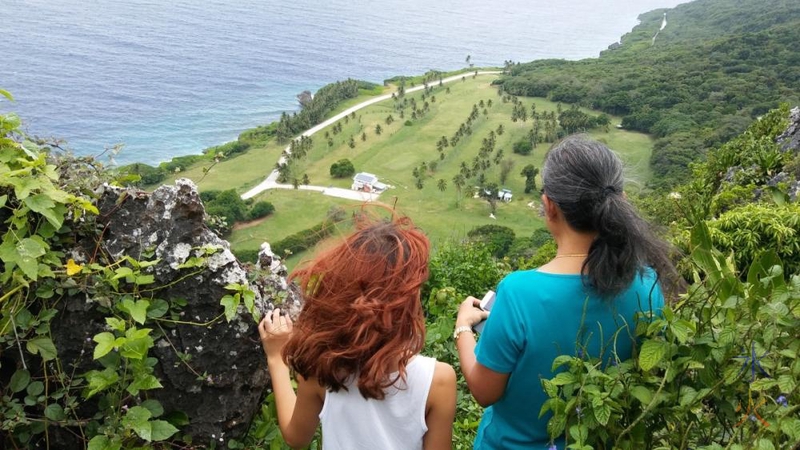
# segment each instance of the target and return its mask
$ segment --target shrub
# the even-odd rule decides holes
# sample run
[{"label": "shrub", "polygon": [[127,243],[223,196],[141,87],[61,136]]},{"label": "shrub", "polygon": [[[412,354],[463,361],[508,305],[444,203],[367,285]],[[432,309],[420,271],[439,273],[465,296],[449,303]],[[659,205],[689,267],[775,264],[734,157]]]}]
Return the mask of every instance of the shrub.
[{"label": "shrub", "polygon": [[159,167],[167,173],[174,173],[184,171],[192,165],[198,162],[209,159],[206,155],[188,155],[184,156],[176,157],[169,161],[161,164]]},{"label": "shrub", "polygon": [[451,242],[446,242],[438,246],[429,263],[430,273],[429,279],[423,288],[423,299],[427,297],[432,291],[447,287],[453,287],[457,295],[462,296],[471,295],[481,297],[488,289],[494,289],[500,280],[509,270],[507,265],[494,259],[490,250],[487,246],[481,243],[467,242],[463,243]]},{"label": "shrub", "polygon": [[505,256],[513,243],[515,238],[515,232],[511,228],[499,225],[490,224],[476,227],[471,230],[467,234],[471,241],[483,243],[495,257],[500,258]]},{"label": "shrub", "polygon": [[269,202],[265,201],[259,201],[253,205],[248,214],[248,220],[253,220],[268,216],[273,213],[275,209],[274,205]]},{"label": "shrub", "polygon": [[353,176],[355,173],[355,169],[353,163],[348,159],[341,159],[330,166],[330,175],[335,178],[345,178]]},{"label": "shrub", "polygon": [[[247,216],[247,207],[244,201],[236,191],[232,189],[224,191],[213,191],[201,193],[201,200],[205,201],[205,208],[208,215],[224,217],[226,225],[232,226],[234,222],[246,220]],[[208,200],[204,200],[204,195]]]},{"label": "shrub", "polygon": [[310,228],[300,231],[272,244],[271,246],[274,253],[282,258],[287,253],[291,254],[301,252],[315,246],[316,244],[332,234],[336,226],[336,222],[327,218],[326,220]]},{"label": "shrub", "polygon": [[406,120],[404,124],[406,126],[412,126],[413,124],[414,123],[410,120]]},{"label": "shrub", "polygon": [[145,185],[153,185],[162,182],[166,176],[166,171],[160,167],[154,167],[141,163],[136,163],[120,168],[120,172],[138,176],[140,181],[131,183],[138,186]]},{"label": "shrub", "polygon": [[518,141],[513,144],[513,152],[517,154],[524,155],[528,155],[533,151],[533,146],[529,139],[524,139],[519,141]]},{"label": "shrub", "polygon": [[258,258],[259,249],[240,249],[238,250],[232,250],[237,259],[241,262],[256,263]]}]

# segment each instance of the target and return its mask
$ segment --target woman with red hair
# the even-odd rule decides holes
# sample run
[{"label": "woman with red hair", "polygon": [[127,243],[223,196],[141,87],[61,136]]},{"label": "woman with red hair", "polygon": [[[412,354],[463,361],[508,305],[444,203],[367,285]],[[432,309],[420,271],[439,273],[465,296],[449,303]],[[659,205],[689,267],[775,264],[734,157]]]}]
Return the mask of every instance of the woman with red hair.
[{"label": "woman with red hair", "polygon": [[[324,449],[450,449],[456,398],[456,376],[451,366],[419,354],[425,342],[425,327],[419,289],[428,277],[429,241],[407,218],[359,222],[355,231],[339,245],[325,251],[289,277],[298,281],[304,296],[304,305],[295,323],[276,309],[261,322],[259,329],[271,376],[281,433],[286,443],[295,448],[308,445],[321,421]],[[291,388],[290,369],[297,374],[297,393]]]}]

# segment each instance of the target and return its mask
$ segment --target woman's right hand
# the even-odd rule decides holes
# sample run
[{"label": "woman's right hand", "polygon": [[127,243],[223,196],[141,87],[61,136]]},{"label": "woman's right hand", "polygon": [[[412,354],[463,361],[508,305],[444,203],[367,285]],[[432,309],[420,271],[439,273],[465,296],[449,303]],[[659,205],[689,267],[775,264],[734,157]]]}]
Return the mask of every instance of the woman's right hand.
[{"label": "woman's right hand", "polygon": [[275,357],[280,358],[280,354],[283,347],[288,340],[293,330],[293,323],[291,319],[288,315],[280,315],[280,308],[275,308],[272,312],[263,318],[258,327],[263,348],[268,358]]},{"label": "woman's right hand", "polygon": [[480,300],[474,297],[469,296],[460,304],[456,320],[456,327],[465,326],[472,327],[488,317],[490,312],[480,308]]}]

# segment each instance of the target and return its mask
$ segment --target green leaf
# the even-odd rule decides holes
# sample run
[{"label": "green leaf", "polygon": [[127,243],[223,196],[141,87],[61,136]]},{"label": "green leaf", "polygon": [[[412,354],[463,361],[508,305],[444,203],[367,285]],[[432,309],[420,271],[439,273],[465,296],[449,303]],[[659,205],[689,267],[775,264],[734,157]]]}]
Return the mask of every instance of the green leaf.
[{"label": "green leaf", "polygon": [[16,262],[25,275],[32,280],[37,280],[38,276],[38,258],[46,253],[46,247],[38,241],[31,238],[24,238],[16,246],[17,255]]},{"label": "green leaf", "polygon": [[88,444],[87,450],[120,450],[122,445],[118,438],[114,438],[110,439],[106,436],[102,435],[97,435],[90,440]]},{"label": "green leaf", "polygon": [[682,344],[686,343],[690,335],[694,334],[695,330],[694,324],[684,319],[682,319],[672,323],[670,326],[670,329],[673,333],[678,341]]},{"label": "green leaf", "polygon": [[147,316],[153,318],[159,318],[164,316],[168,312],[169,308],[169,303],[164,300],[160,299],[154,299],[149,307],[147,311]]},{"label": "green leaf", "polygon": [[577,378],[572,374],[567,372],[563,372],[556,375],[556,377],[551,380],[551,383],[556,386],[562,386],[567,384],[571,384],[577,382]]},{"label": "green leaf", "polygon": [[101,372],[94,370],[87,373],[85,377],[87,381],[88,385],[87,389],[84,393],[84,397],[87,399],[115,384],[119,380],[119,376],[113,368],[107,368]]},{"label": "green leaf", "polygon": [[224,308],[225,316],[227,321],[229,322],[235,317],[237,308],[238,308],[240,302],[238,293],[235,295],[226,295],[221,299],[220,303]]},{"label": "green leaf", "polygon": [[117,331],[124,332],[126,328],[125,321],[114,317],[108,317],[105,319],[108,326],[113,330]]},{"label": "green leaf", "polygon": [[14,99],[13,97],[8,91],[1,89],[0,89],[0,95],[1,95],[10,101],[12,101],[13,103]]},{"label": "green leaf", "polygon": [[789,437],[791,441],[800,442],[800,419],[787,417],[782,420],[780,427],[781,431]]},{"label": "green leaf", "polygon": [[164,412],[163,408],[159,401],[153,399],[149,399],[142,402],[141,406],[149,410],[153,418],[161,416]]},{"label": "green leaf", "polygon": [[563,365],[568,363],[572,361],[573,357],[568,355],[561,355],[557,357],[556,357],[552,364],[551,371],[554,372],[560,367]]},{"label": "green leaf", "polygon": [[596,420],[600,423],[605,426],[608,422],[610,418],[611,414],[611,408],[609,404],[605,403],[602,403],[598,406],[593,406],[593,412]]},{"label": "green leaf", "polygon": [[159,388],[163,387],[157,378],[151,374],[137,374],[134,380],[128,387],[126,390],[133,395],[138,395],[140,390],[147,390]]},{"label": "green leaf", "polygon": [[178,432],[178,429],[168,422],[163,420],[155,420],[150,422],[152,430],[152,435],[151,437],[152,441],[162,441],[167,439],[173,435]]},{"label": "green leaf", "polygon": [[775,448],[773,444],[770,440],[762,438],[756,442],[755,448],[758,450],[775,450]]},{"label": "green leaf", "polygon": [[55,346],[51,339],[46,337],[38,337],[28,341],[26,346],[27,350],[33,354],[39,354],[45,362],[57,358],[57,351]]},{"label": "green leaf", "polygon": [[116,338],[112,333],[108,332],[103,332],[98,334],[93,337],[93,341],[99,344],[95,347],[93,355],[93,359],[98,359],[104,356],[110,352],[115,346],[115,342]]},{"label": "green leaf", "polygon": [[34,381],[28,385],[26,391],[28,395],[35,396],[33,397],[40,395],[43,391],[44,393],[44,383],[40,381]]},{"label": "green leaf", "polygon": [[777,383],[781,392],[786,392],[786,393],[794,391],[796,385],[796,381],[794,379],[791,375],[786,374],[778,377]]},{"label": "green leaf", "polygon": [[53,403],[55,404],[49,404],[45,409],[44,413],[47,418],[51,420],[57,422],[66,420],[66,416],[63,409],[61,405]]},{"label": "green leaf", "polygon": [[42,215],[52,224],[54,228],[58,229],[62,226],[64,218],[63,212],[56,210],[56,204],[47,194],[38,194],[26,198],[24,201],[25,205],[33,211]]},{"label": "green leaf", "polygon": [[152,429],[149,420],[152,415],[149,410],[141,406],[130,407],[122,421],[123,426],[133,431],[143,439],[147,441],[151,440]]},{"label": "green leaf", "polygon": [[643,386],[634,386],[630,392],[632,396],[638,400],[641,404],[646,406],[652,401],[653,395],[650,390]]},{"label": "green leaf", "polygon": [[149,335],[151,329],[140,329],[132,328],[126,331],[126,337],[125,342],[120,349],[120,355],[124,357],[139,360],[145,358],[149,350],[154,344],[152,339]]},{"label": "green leaf", "polygon": [[126,311],[130,314],[134,321],[140,324],[144,324],[146,318],[147,310],[149,306],[149,301],[145,300],[138,300],[134,302],[131,298],[125,298],[122,303],[122,309]]},{"label": "green leaf", "polygon": [[151,284],[155,282],[155,279],[153,275],[140,275],[135,277],[134,283],[137,285],[144,285]]},{"label": "green leaf", "polygon": [[133,270],[131,268],[127,267],[118,267],[115,271],[115,276],[111,278],[113,279],[111,280],[117,280],[123,278],[124,278],[133,274]]},{"label": "green leaf", "polygon": [[666,352],[666,343],[659,341],[654,341],[650,340],[645,342],[642,346],[639,356],[639,364],[642,370],[648,371],[656,366],[663,358]]},{"label": "green leaf", "polygon": [[558,387],[554,385],[551,381],[546,379],[542,379],[541,382],[543,388],[547,395],[552,398],[557,396],[558,394]]},{"label": "green leaf", "polygon": [[243,294],[243,300],[246,308],[249,313],[253,314],[254,310],[254,306],[255,294],[252,290],[245,290]]},{"label": "green leaf", "polygon": [[172,411],[165,416],[166,420],[175,426],[184,426],[190,424],[189,418],[187,414],[181,411]]},{"label": "green leaf", "polygon": [[13,393],[16,393],[26,389],[26,388],[30,382],[30,374],[28,370],[17,370],[12,376],[10,381],[9,386]]}]

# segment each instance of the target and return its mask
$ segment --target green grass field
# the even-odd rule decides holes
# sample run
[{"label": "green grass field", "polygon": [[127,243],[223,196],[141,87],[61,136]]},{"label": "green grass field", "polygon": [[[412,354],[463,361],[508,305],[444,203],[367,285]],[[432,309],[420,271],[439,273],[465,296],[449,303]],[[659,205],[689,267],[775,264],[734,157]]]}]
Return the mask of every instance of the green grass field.
[{"label": "green grass field", "polygon": [[[351,179],[334,179],[328,174],[331,163],[343,158],[351,159],[357,171],[375,173],[382,182],[393,186],[381,195],[380,202],[397,207],[398,211],[411,217],[435,242],[462,237],[473,227],[486,224],[510,226],[520,236],[528,236],[541,225],[538,193],[523,194],[525,179],[519,173],[528,163],[540,168],[544,154],[550,144],[539,144],[528,157],[512,153],[513,143],[524,138],[532,122],[511,122],[512,103],[503,103],[495,87],[491,86],[492,76],[466,77],[465,81],[457,81],[434,89],[435,103],[429,98],[430,111],[410,126],[403,124],[411,116],[409,107],[401,120],[391,99],[357,111],[355,119],[342,120],[342,132],[331,136],[335,145],[329,146],[324,136],[329,127],[313,136],[313,148],[305,159],[294,164],[293,173],[300,177],[306,173],[312,185],[350,187]],[[267,200],[276,205],[276,213],[258,225],[236,230],[229,238],[235,250],[256,248],[264,241],[274,241],[321,222],[332,205],[358,207],[355,202],[303,191],[277,190],[261,193],[255,200]],[[498,136],[495,153],[502,149],[505,157],[515,163],[503,187],[510,189],[515,197],[510,203],[498,203],[495,220],[489,217],[490,208],[486,200],[473,198],[475,180],[470,180],[460,196],[452,182],[462,161],[470,163],[478,153],[482,140],[502,124],[506,132]],[[265,146],[217,164],[205,172],[203,167],[195,167],[178,175],[198,180],[201,190],[234,188],[241,193],[261,181],[273,168],[284,146],[272,142]],[[613,118],[608,132],[598,130],[588,133],[619,153],[628,167],[628,189],[636,190],[650,178],[648,163],[653,142],[649,136],[615,128],[620,119]],[[490,99],[493,105],[473,123],[472,134],[461,139],[456,147],[446,147],[444,160],[439,160],[435,142],[442,136],[451,137],[469,115],[473,105]],[[436,169],[428,171],[423,190],[414,187],[413,168],[424,162],[429,164],[436,160]],[[537,111],[556,110],[556,104],[543,99],[522,98],[527,110],[535,102]],[[486,172],[487,182],[499,182],[499,166],[494,164]],[[421,104],[422,91],[406,95]],[[338,112],[356,103],[356,99],[338,107]],[[447,186],[442,192],[437,185],[439,179],[444,179]],[[357,145],[351,149],[347,144],[352,135]],[[388,126],[385,120],[391,113],[395,122]],[[375,127],[380,123],[382,134],[376,135]],[[292,264],[302,256],[298,255],[288,261]],[[366,134],[366,141],[361,140],[362,133]],[[444,92],[449,85],[451,93]]]}]

